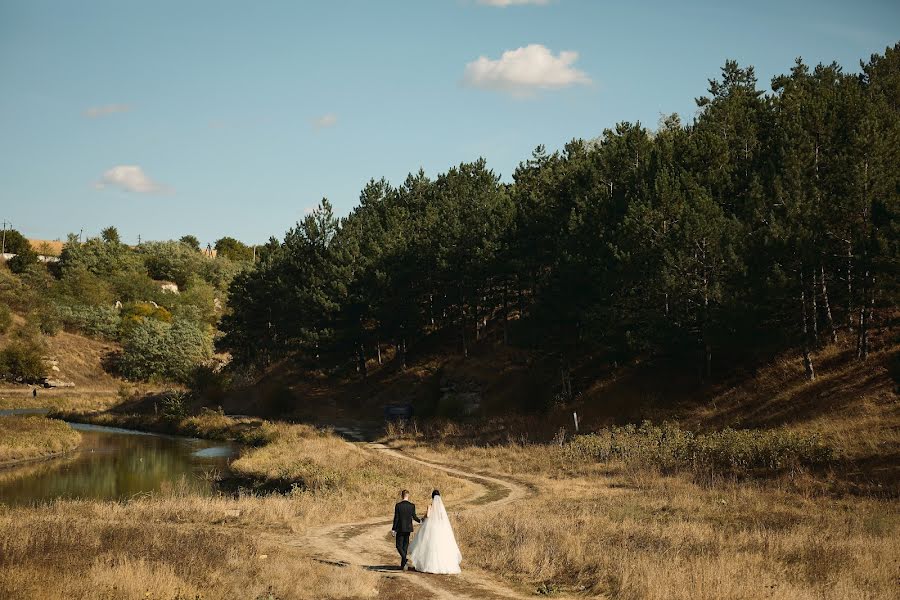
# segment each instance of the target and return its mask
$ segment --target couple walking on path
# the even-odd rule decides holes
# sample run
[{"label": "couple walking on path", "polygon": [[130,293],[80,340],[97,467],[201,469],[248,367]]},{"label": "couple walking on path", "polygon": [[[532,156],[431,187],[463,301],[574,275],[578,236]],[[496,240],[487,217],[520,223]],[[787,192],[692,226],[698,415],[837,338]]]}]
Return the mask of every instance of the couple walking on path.
[{"label": "couple walking on path", "polygon": [[[401,493],[401,501],[395,505],[392,533],[396,538],[396,547],[401,559],[401,569],[407,570],[409,561],[417,571],[438,574],[460,574],[461,555],[449,519],[438,489],[433,491],[431,504],[422,518],[417,517],[415,505],[409,501],[410,492],[404,489]],[[410,543],[414,521],[421,525]]]}]

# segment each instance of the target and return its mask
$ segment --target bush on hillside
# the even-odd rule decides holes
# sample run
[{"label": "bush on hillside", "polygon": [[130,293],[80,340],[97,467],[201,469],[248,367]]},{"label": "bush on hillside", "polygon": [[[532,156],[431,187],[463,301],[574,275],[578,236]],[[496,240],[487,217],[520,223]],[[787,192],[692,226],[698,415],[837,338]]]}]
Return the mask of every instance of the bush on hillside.
[{"label": "bush on hillside", "polygon": [[18,231],[14,229],[6,229],[4,234],[3,249],[4,253],[17,254],[31,249],[31,245],[27,238]]},{"label": "bush on hillside", "polygon": [[121,324],[123,331],[132,327],[147,319],[153,319],[167,323],[172,322],[172,315],[167,309],[149,302],[133,302],[125,305],[120,312]]},{"label": "bush on hillside", "polygon": [[153,280],[147,273],[139,269],[134,269],[114,274],[108,279],[113,289],[116,299],[124,303],[131,302],[148,302],[153,301],[168,307],[167,300],[168,294],[163,293],[158,283]]},{"label": "bush on hillside", "polygon": [[177,315],[192,320],[201,321],[213,326],[217,323],[219,312],[216,308],[217,291],[213,285],[197,277],[192,277],[188,282],[186,288],[179,296],[175,311]]},{"label": "bush on hillside", "polygon": [[43,360],[43,349],[40,344],[35,341],[20,339],[13,341],[0,351],[0,378],[10,381],[33,383],[46,376],[46,366]]},{"label": "bush on hillside", "polygon": [[123,244],[105,241],[99,238],[92,238],[80,243],[76,235],[70,235],[63,247],[59,265],[61,273],[66,276],[71,270],[85,269],[103,278],[108,278],[118,273],[137,271],[142,271],[142,264],[140,259],[132,249]]},{"label": "bush on hillside", "polygon": [[212,336],[208,326],[176,318],[171,324],[154,319],[144,319],[123,332],[123,350],[119,363],[120,373],[129,378],[139,380],[162,379],[184,382],[188,382],[194,369],[212,356]]},{"label": "bush on hillside", "polygon": [[84,268],[75,268],[66,271],[60,280],[58,286],[60,298],[67,304],[80,304],[92,306],[109,306],[115,303],[116,296],[110,284],[99,276]]},{"label": "bush on hillside", "polygon": [[77,305],[61,305],[57,307],[57,313],[63,326],[70,330],[75,331],[96,339],[111,340],[118,340],[121,321],[119,310],[112,306],[92,306],[75,304]]},{"label": "bush on hillside", "polygon": [[48,302],[40,305],[28,315],[28,321],[33,324],[43,335],[52,336],[57,334],[62,328],[62,321],[57,308],[54,304]]},{"label": "bush on hillside", "polygon": [[201,271],[204,263],[209,259],[182,242],[173,241],[165,242],[149,242],[141,245],[138,251],[143,258],[145,267],[150,277],[157,280],[174,281],[180,288],[184,288],[190,278]]},{"label": "bush on hillside", "polygon": [[631,466],[659,468],[664,471],[686,469],[704,473],[743,474],[762,471],[775,472],[793,468],[826,464],[834,458],[833,450],[821,442],[818,436],[780,429],[764,430],[734,430],[730,428],[707,434],[695,434],[668,423],[658,426],[645,422],[638,427],[633,425],[604,429],[596,433],[575,437],[564,446],[564,455],[573,462],[597,461],[621,461]]},{"label": "bush on hillside", "polygon": [[38,265],[39,263],[37,252],[36,252],[29,246],[7,261],[7,265],[12,272],[18,274],[23,273],[33,266]]},{"label": "bush on hillside", "polygon": [[21,279],[5,268],[0,268],[0,305],[4,305],[14,311],[23,313],[28,311],[38,300],[37,296]]},{"label": "bush on hillside", "polygon": [[0,335],[5,334],[9,329],[12,323],[12,313],[10,309],[4,304],[0,304]]}]

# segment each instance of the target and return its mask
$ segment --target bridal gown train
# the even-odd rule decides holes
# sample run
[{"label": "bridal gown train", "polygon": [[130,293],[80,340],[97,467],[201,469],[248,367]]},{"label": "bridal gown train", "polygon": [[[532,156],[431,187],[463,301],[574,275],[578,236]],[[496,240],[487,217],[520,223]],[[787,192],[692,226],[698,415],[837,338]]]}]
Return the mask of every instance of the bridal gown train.
[{"label": "bridal gown train", "polygon": [[411,543],[410,548],[410,559],[416,571],[437,574],[457,574],[461,572],[460,565],[462,558],[446,511],[440,495],[434,497],[427,515]]}]

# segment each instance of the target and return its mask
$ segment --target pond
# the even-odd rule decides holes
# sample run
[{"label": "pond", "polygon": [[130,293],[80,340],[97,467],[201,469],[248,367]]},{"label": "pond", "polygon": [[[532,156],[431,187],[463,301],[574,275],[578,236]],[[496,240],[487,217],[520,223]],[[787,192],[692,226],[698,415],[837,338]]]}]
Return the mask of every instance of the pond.
[{"label": "pond", "polygon": [[212,494],[216,492],[215,476],[227,470],[229,460],[236,452],[236,446],[192,438],[159,435],[116,428],[70,423],[82,436],[82,442],[77,450],[63,457],[0,470],[0,503],[15,505],[42,503],[57,499],[123,500],[150,493],[176,490],[202,494]]}]

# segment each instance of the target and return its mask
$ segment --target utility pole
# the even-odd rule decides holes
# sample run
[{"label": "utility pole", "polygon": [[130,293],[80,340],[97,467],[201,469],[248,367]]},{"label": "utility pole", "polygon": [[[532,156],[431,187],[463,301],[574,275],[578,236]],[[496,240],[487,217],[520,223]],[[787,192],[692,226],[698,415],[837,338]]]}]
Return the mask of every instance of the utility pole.
[{"label": "utility pole", "polygon": [[2,252],[0,252],[0,253],[5,254],[5,237],[7,225],[11,228],[12,225],[13,224],[4,220],[2,223],[3,228],[2,235]]}]

